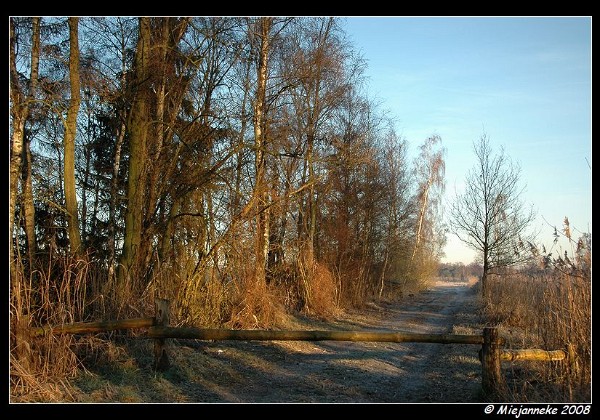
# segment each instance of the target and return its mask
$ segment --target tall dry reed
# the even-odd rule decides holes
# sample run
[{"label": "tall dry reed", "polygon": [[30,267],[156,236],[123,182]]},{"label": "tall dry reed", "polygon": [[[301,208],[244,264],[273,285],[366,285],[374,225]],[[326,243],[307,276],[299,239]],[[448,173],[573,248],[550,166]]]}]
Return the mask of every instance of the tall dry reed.
[{"label": "tall dry reed", "polygon": [[492,276],[489,283],[490,287],[485,310],[488,320],[499,327],[501,333],[507,340],[508,346],[515,348],[540,348],[548,350],[566,349],[569,344],[574,345],[576,356],[574,363],[560,362],[515,362],[504,366],[507,371],[510,393],[506,397],[512,401],[533,402],[589,402],[591,398],[591,282],[589,277],[576,275],[554,270],[550,272],[539,272],[535,274],[525,274],[521,273],[504,276]]},{"label": "tall dry reed", "polygon": [[34,338],[27,335],[28,328],[46,325],[59,325],[85,320],[95,306],[87,298],[89,289],[98,287],[91,273],[95,272],[88,256],[76,257],[65,255],[59,257],[53,256],[37,260],[37,266],[25,268],[19,259],[11,266],[11,291],[9,312],[10,318],[10,398],[15,401],[49,401],[69,399],[68,379],[77,373],[78,359],[73,349],[76,338],[72,336],[61,336],[49,335]]}]

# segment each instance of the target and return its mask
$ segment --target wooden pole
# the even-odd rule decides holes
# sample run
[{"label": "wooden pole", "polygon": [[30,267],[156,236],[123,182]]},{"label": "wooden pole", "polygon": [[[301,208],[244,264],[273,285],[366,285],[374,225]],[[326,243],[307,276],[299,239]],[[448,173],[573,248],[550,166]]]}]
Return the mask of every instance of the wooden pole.
[{"label": "wooden pole", "polygon": [[[166,347],[166,339],[164,338],[156,338],[154,344],[155,361],[154,366],[155,370],[160,371],[166,371],[170,366],[169,360]],[[169,311],[169,301],[165,299],[155,298],[156,321],[155,324],[157,327],[168,328],[170,320]]]},{"label": "wooden pole", "polygon": [[54,326],[46,325],[48,326],[30,328],[29,331],[31,337],[41,336],[52,333],[53,334],[75,334],[101,332],[116,330],[151,327],[154,323],[154,318],[133,318],[135,319],[117,320],[112,320],[83,323],[77,323]]},{"label": "wooden pole", "polygon": [[559,361],[567,358],[566,352],[562,350],[557,350],[549,351],[538,349],[505,350],[504,349],[500,351],[500,359],[503,361]]},{"label": "wooden pole", "polygon": [[483,344],[483,337],[478,335],[424,334],[397,332],[365,331],[326,331],[310,330],[290,331],[268,330],[244,330],[210,329],[162,327],[157,325],[149,328],[147,338],[172,338],[206,340],[242,340],[246,341],[259,340],[304,341],[355,341],[378,342],[416,342],[449,344],[453,343],[462,344]]},{"label": "wooden pole", "polygon": [[482,387],[485,394],[491,396],[495,396],[501,393],[504,389],[504,379],[501,372],[500,341],[497,328],[486,327],[483,331],[483,337],[484,341],[481,352],[482,372]]}]

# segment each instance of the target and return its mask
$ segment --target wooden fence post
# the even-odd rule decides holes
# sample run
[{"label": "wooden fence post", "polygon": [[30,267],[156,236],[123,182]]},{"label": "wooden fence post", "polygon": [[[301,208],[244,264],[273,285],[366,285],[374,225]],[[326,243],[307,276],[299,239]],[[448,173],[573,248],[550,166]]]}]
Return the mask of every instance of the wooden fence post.
[{"label": "wooden fence post", "polygon": [[501,370],[500,345],[500,341],[497,328],[486,327],[483,331],[483,335],[484,341],[481,354],[482,372],[482,384],[483,390],[486,395],[494,396],[500,394],[504,389],[504,379]]},{"label": "wooden fence post", "polygon": [[[168,369],[170,365],[166,347],[166,339],[162,338],[155,339],[154,346],[155,359],[154,366],[155,370],[164,371]],[[165,299],[155,298],[155,309],[156,313],[155,320],[155,325],[160,326],[169,326],[169,319],[170,315],[169,301]]]}]

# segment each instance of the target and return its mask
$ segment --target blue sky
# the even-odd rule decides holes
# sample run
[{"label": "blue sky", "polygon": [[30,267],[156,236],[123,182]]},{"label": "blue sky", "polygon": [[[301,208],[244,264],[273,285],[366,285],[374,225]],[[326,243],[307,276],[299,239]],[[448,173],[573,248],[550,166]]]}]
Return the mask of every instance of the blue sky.
[{"label": "blue sky", "polygon": [[[456,18],[446,17],[347,17],[344,25],[350,41],[366,60],[369,91],[397,120],[396,129],[410,144],[413,151],[431,134],[440,135],[446,148],[446,202],[462,190],[467,172],[475,163],[473,144],[485,131],[496,151],[502,146],[507,154],[521,165],[523,184],[527,186],[524,201],[533,205],[538,215],[533,229],[539,232],[539,240],[549,246],[552,241],[552,225],[561,228],[564,217],[568,217],[572,227],[581,232],[591,232],[591,17]],[[462,245],[455,236],[449,233],[445,261],[470,263],[476,254]]]}]

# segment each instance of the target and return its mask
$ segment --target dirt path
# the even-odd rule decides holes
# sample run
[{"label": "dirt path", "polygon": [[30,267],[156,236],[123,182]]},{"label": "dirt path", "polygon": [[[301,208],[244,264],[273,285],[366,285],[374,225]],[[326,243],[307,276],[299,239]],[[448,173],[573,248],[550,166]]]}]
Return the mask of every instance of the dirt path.
[{"label": "dirt path", "polygon": [[[477,358],[478,345],[411,343],[316,342],[248,342],[226,341],[214,342],[188,341],[176,344],[172,356],[173,367],[163,374],[147,374],[146,386],[139,387],[139,378],[132,381],[127,392],[127,375],[112,377],[109,384],[103,386],[105,396],[111,384],[119,395],[108,398],[136,402],[243,402],[247,403],[308,402],[334,403],[363,402],[478,402],[481,379],[481,366]],[[466,283],[438,283],[430,290],[409,298],[410,303],[371,305],[364,311],[347,314],[331,324],[305,320],[304,329],[366,329],[397,330],[424,333],[445,333],[478,334],[475,298]],[[137,373],[148,372],[149,359],[135,369]]]}]

